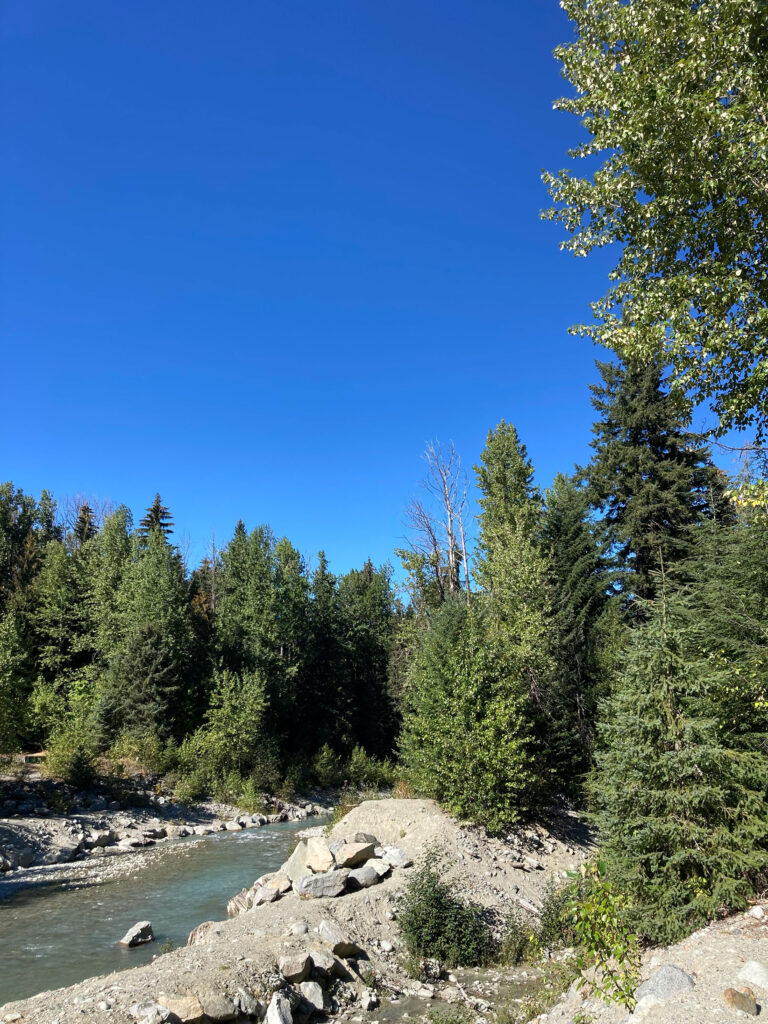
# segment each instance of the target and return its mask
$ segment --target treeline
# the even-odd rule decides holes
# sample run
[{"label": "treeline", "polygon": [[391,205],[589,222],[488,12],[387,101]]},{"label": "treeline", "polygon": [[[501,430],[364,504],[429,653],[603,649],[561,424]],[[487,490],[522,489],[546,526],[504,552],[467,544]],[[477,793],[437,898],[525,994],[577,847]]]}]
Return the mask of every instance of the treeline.
[{"label": "treeline", "polygon": [[473,594],[456,569],[461,553],[447,550],[442,540],[457,537],[463,487],[453,452],[433,452],[430,480],[449,481],[428,528],[419,502],[413,510],[418,542],[407,556],[416,621],[406,624],[410,645],[401,747],[402,769],[417,790],[440,799],[454,812],[499,830],[526,814],[541,813],[557,794],[567,794],[591,812],[612,885],[625,896],[631,927],[647,939],[673,940],[729,907],[740,907],[768,881],[768,509],[762,480],[728,481],[664,386],[661,366],[598,364],[602,381],[592,388],[596,414],[591,462],[541,494],[533,484],[533,467],[514,427],[503,422],[490,432],[476,474],[481,496]]},{"label": "treeline", "polygon": [[397,717],[387,681],[394,605],[390,567],[376,568],[370,563],[336,578],[321,551],[312,570],[293,545],[261,525],[249,533],[240,521],[230,542],[188,575],[179,549],[172,543],[173,522],[159,495],[135,529],[128,509],[120,506],[97,523],[94,509],[83,503],[69,527],[58,521],[53,497],[45,491],[38,502],[6,483],[0,487],[0,752],[48,746],[53,763],[66,775],[73,759],[78,771],[98,754],[130,755],[159,770],[177,770],[182,776],[181,792],[189,796],[210,792],[229,797],[316,782],[339,783],[351,756],[358,780],[375,779],[393,746]]},{"label": "treeline", "polygon": [[397,599],[388,565],[333,575],[322,552],[311,570],[289,540],[239,523],[230,542],[189,573],[173,538],[171,515],[158,495],[135,529],[126,507],[100,517],[84,502],[63,523],[50,494],[36,501],[7,484],[0,488],[0,752],[45,745],[51,769],[74,778],[101,756],[131,757],[175,777],[179,797],[210,794],[249,803],[263,790],[293,792],[311,784],[402,782],[495,832],[542,811],[563,795],[591,812],[613,884],[625,894],[635,930],[644,937],[671,939],[746,899],[768,880],[768,511],[765,458],[755,451],[741,480],[728,480],[666,386],[661,365],[598,363],[591,461],[539,492],[525,444],[504,420],[490,432],[475,472],[480,514],[471,516],[468,481],[454,447],[428,446],[424,487],[408,507],[409,545],[397,552],[405,569],[408,600]]}]

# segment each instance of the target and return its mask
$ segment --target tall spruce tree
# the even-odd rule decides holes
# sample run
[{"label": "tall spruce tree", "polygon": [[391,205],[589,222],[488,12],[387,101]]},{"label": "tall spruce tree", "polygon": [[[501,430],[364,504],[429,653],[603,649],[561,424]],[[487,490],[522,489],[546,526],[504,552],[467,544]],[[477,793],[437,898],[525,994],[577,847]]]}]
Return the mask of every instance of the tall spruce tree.
[{"label": "tall spruce tree", "polygon": [[602,517],[609,542],[613,547],[616,564],[622,571],[627,599],[652,600],[656,589],[656,575],[664,564],[667,568],[682,560],[690,549],[692,528],[724,509],[722,481],[698,435],[689,430],[689,417],[663,385],[661,365],[657,362],[625,365],[597,362],[603,383],[591,386],[594,407],[600,417],[593,428],[593,458],[584,472],[590,502]]},{"label": "tall spruce tree", "polygon": [[[662,584],[647,622],[634,630],[624,665],[601,715],[598,750],[590,787],[601,849],[614,882],[628,894],[633,927],[640,935],[659,942],[672,943],[728,908],[741,909],[768,867],[768,811],[765,800],[768,777],[764,713],[760,721],[761,734],[745,734],[740,714],[730,723],[724,722],[721,696],[732,691],[734,667],[711,659],[712,644],[719,648],[725,638],[714,633],[697,595],[669,592]],[[749,706],[741,697],[742,710]]]},{"label": "tall spruce tree", "polygon": [[139,535],[146,539],[152,529],[157,529],[166,537],[173,533],[172,527],[175,525],[172,519],[169,507],[162,504],[160,494],[156,493],[153,503],[147,508],[144,517],[140,520]]},{"label": "tall spruce tree", "polygon": [[549,702],[551,755],[559,779],[566,790],[573,792],[589,766],[597,704],[603,688],[601,652],[602,633],[611,582],[605,555],[605,546],[600,527],[590,520],[587,494],[575,479],[558,474],[546,494],[545,512],[542,524],[542,543],[547,555],[552,597],[552,620],[556,670]]}]

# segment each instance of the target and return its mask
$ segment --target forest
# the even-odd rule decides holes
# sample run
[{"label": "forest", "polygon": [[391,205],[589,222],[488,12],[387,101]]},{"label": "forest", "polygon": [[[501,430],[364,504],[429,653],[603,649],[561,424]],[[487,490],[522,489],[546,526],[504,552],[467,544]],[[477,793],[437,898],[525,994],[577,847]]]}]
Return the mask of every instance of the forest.
[{"label": "forest", "polygon": [[175,544],[172,514],[158,494],[136,526],[125,506],[99,515],[88,503],[67,502],[61,510],[47,491],[37,500],[6,482],[0,490],[0,722],[3,752],[47,748],[49,770],[82,785],[126,755],[167,776],[182,800],[211,794],[247,805],[266,790],[290,795],[312,786],[388,786],[435,797],[454,813],[498,832],[565,799],[591,811],[614,876],[636,896],[637,929],[652,939],[671,939],[715,915],[721,906],[741,906],[763,878],[768,831],[765,709],[768,626],[768,515],[761,483],[765,457],[754,451],[736,480],[723,474],[667,386],[660,364],[633,364],[598,362],[591,461],[539,492],[524,442],[505,420],[489,431],[475,475],[479,503],[475,544],[467,478],[452,446],[428,445],[423,492],[406,507],[411,543],[398,551],[406,582],[397,592],[391,567],[370,564],[336,577],[321,551],[311,569],[293,545],[264,525],[248,530],[241,520],[228,543],[190,571]]}]

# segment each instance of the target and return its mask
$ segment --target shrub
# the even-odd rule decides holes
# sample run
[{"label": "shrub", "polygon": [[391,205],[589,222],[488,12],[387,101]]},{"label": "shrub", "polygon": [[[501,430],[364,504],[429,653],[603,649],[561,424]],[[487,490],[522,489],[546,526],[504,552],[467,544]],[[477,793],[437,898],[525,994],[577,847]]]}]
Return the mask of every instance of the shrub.
[{"label": "shrub", "polygon": [[180,802],[187,805],[193,803],[207,795],[208,787],[208,780],[205,772],[201,770],[190,772],[182,776],[175,789],[175,798]]},{"label": "shrub", "polygon": [[551,950],[563,946],[566,929],[566,910],[568,895],[568,888],[558,889],[551,883],[546,890],[542,905],[541,915],[538,920],[529,919],[520,910],[514,910],[506,919],[500,950],[500,959],[505,964],[514,965],[524,961],[535,961],[540,959],[544,950]]},{"label": "shrub", "polygon": [[133,761],[142,769],[151,773],[164,774],[175,768],[179,760],[179,748],[173,739],[164,741],[155,731],[138,731],[126,730],[120,734],[110,748],[108,756],[113,763],[118,763],[125,759]]},{"label": "shrub", "polygon": [[493,943],[490,931],[483,921],[479,907],[465,904],[458,898],[452,885],[444,880],[439,871],[440,864],[434,854],[430,853],[426,862],[411,875],[400,901],[398,919],[407,951],[413,956],[434,958],[447,967],[483,965],[488,962],[493,951]]},{"label": "shrub", "polygon": [[352,785],[377,787],[392,785],[394,778],[394,768],[387,760],[380,761],[373,757],[369,756],[361,745],[357,745],[353,750],[347,765],[345,774]]},{"label": "shrub", "polygon": [[327,743],[322,746],[313,759],[312,768],[312,773],[318,785],[324,788],[330,788],[340,785],[343,780],[342,766],[340,758]]},{"label": "shrub", "polygon": [[627,898],[615,890],[606,876],[605,864],[582,865],[580,872],[571,873],[574,879],[566,898],[566,916],[573,931],[574,941],[579,949],[577,964],[581,974],[577,987],[585,983],[584,970],[593,969],[592,988],[607,1002],[617,1002],[632,1010],[635,1004],[634,992],[639,979],[640,957],[637,935],[632,934],[626,922]]},{"label": "shrub", "polygon": [[97,776],[95,756],[92,744],[82,728],[75,723],[67,722],[54,731],[48,740],[48,751],[44,769],[46,774],[61,779],[79,790],[93,786]]}]

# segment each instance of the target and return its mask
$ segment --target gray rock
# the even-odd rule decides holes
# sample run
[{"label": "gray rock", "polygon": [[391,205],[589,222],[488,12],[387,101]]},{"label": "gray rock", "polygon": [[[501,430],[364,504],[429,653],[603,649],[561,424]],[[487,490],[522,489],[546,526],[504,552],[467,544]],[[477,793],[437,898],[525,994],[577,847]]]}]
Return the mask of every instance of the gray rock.
[{"label": "gray rock", "polygon": [[269,886],[258,887],[253,889],[249,898],[249,907],[258,907],[268,903],[272,903],[279,899],[281,893],[278,888]]},{"label": "gray rock", "polygon": [[638,988],[635,994],[638,1001],[648,996],[654,996],[660,1000],[666,1000],[680,993],[694,988],[695,982],[691,976],[681,969],[670,964],[666,964],[661,967],[645,982]]},{"label": "gray rock", "polygon": [[238,831],[242,830],[243,826],[240,822],[232,820],[225,823],[224,829],[228,831]]},{"label": "gray rock", "polygon": [[365,868],[372,868],[378,874],[379,878],[384,878],[391,872],[391,865],[388,864],[383,860],[379,858],[373,858],[364,865]]},{"label": "gray rock", "polygon": [[198,836],[205,836],[213,834],[214,830],[212,827],[205,825],[200,825],[194,827],[194,834]]},{"label": "gray rock", "polygon": [[282,977],[287,981],[293,983],[299,983],[304,981],[309,977],[313,963],[312,959],[309,954],[304,953],[302,954],[292,955],[281,958],[278,965]]},{"label": "gray rock", "polygon": [[405,868],[411,866],[413,862],[411,858],[401,849],[396,847],[385,847],[380,857],[384,862],[392,867],[401,868]]},{"label": "gray rock", "polygon": [[347,870],[334,870],[322,874],[306,875],[294,884],[294,889],[301,896],[313,898],[337,897],[343,894],[345,890],[347,877],[349,873]]},{"label": "gray rock", "polygon": [[739,980],[750,985],[754,985],[768,991],[768,968],[762,963],[754,960],[746,962],[738,975]]},{"label": "gray rock", "polygon": [[235,896],[228,901],[227,906],[227,913],[229,917],[234,917],[248,910],[252,903],[252,899],[249,903],[249,898],[251,894],[249,890],[244,888]]},{"label": "gray rock", "polygon": [[258,1017],[262,1015],[262,1007],[258,1000],[251,993],[241,987],[235,994],[233,1001],[236,1009],[242,1014],[246,1016]]},{"label": "gray rock", "polygon": [[289,928],[287,934],[290,936],[295,936],[307,934],[309,932],[309,928],[306,922],[302,921],[298,921],[293,923]]},{"label": "gray rock", "polygon": [[266,1024],[293,1024],[293,1017],[290,1002],[282,992],[278,991],[273,994],[266,1013]]},{"label": "gray rock", "polygon": [[361,955],[363,951],[361,947],[349,938],[334,921],[322,920],[318,929],[321,940],[328,945],[336,956],[347,958]]},{"label": "gray rock", "polygon": [[117,834],[111,829],[101,831],[93,831],[89,837],[88,842],[92,847],[105,847],[117,841]]},{"label": "gray rock", "polygon": [[313,1011],[322,1012],[324,1008],[324,995],[323,990],[320,985],[315,981],[303,981],[299,986],[300,991],[304,1000],[309,1004]]},{"label": "gray rock", "polygon": [[323,977],[333,975],[336,971],[337,962],[335,957],[326,950],[313,949],[310,954],[312,961],[314,971],[319,975]]},{"label": "gray rock", "polygon": [[218,1022],[230,1021],[236,1018],[238,1014],[232,1000],[222,993],[211,988],[199,991],[197,997],[203,1009],[206,1018],[211,1021]]},{"label": "gray rock", "polygon": [[335,857],[336,853],[347,843],[347,840],[343,838],[339,839],[335,839],[329,843],[329,848],[331,852]]},{"label": "gray rock", "polygon": [[347,882],[347,888],[351,891],[356,891],[379,883],[381,877],[376,870],[367,863],[361,867],[351,870],[348,875]]},{"label": "gray rock", "polygon": [[288,877],[294,885],[299,879],[308,874],[307,859],[307,845],[306,841],[300,841],[284,866],[280,869],[279,873]]},{"label": "gray rock", "polygon": [[386,953],[390,953],[394,951],[394,946],[392,942],[388,940],[380,940],[380,946],[381,950]]},{"label": "gray rock", "polygon": [[723,993],[723,998],[726,1004],[732,1008],[752,1016],[758,1016],[759,1010],[752,989],[746,988],[741,991],[736,990],[732,988],[726,988]]},{"label": "gray rock", "polygon": [[354,842],[367,844],[372,843],[374,847],[378,846],[378,839],[374,835],[362,832],[357,832],[354,837]]},{"label": "gray rock", "polygon": [[154,941],[154,937],[151,922],[147,921],[141,921],[128,930],[121,940],[117,944],[124,947],[131,948]]}]

